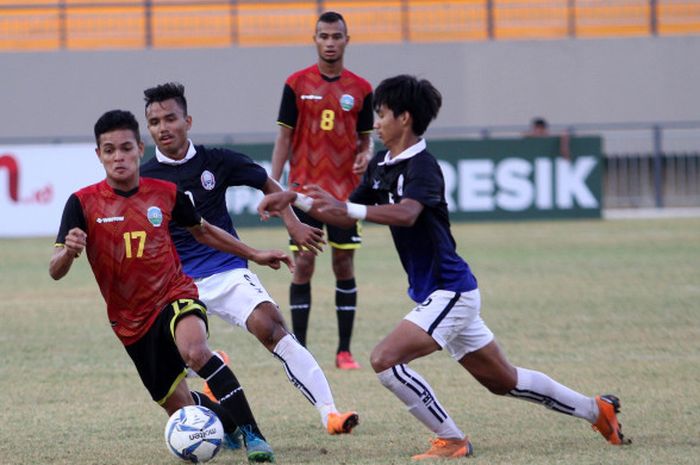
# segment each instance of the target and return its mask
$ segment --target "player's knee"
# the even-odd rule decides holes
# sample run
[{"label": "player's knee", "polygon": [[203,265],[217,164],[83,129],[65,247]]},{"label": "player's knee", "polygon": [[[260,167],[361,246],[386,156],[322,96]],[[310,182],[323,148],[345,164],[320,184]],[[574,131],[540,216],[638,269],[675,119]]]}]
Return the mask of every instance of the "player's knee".
[{"label": "player's knee", "polygon": [[375,373],[379,373],[386,370],[390,368],[398,363],[397,359],[388,351],[383,349],[377,346],[372,352],[370,356],[370,363]]},{"label": "player's knee", "polygon": [[204,344],[192,344],[180,350],[181,355],[186,365],[196,371],[202,368],[209,360],[214,355],[208,347]]},{"label": "player's knee", "polygon": [[514,379],[506,378],[490,378],[480,380],[481,384],[489,390],[492,394],[504,396],[513,389],[515,388],[516,383]]}]

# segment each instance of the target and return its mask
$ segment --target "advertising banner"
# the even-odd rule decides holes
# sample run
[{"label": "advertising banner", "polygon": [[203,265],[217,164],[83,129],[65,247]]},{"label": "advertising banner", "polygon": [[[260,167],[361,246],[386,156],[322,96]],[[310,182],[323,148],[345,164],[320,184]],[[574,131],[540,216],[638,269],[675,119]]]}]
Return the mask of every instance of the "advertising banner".
[{"label": "advertising banner", "polygon": [[[446,198],[452,221],[581,218],[597,218],[601,217],[602,189],[601,137],[571,137],[569,143],[570,159],[564,159],[560,154],[560,140],[556,137],[537,138],[487,139],[471,140],[428,140],[428,149],[439,161],[445,181]],[[232,187],[227,196],[229,210],[237,226],[261,225],[255,210],[263,194],[253,189]],[[269,171],[272,145],[268,144],[231,146],[233,149],[247,154],[255,159]]]},{"label": "advertising banner", "polygon": [[[601,194],[602,173],[600,137],[571,137],[570,142],[570,159],[560,157],[559,138],[545,138],[482,139],[476,140],[428,140],[428,148],[438,160],[444,175],[447,201],[452,221],[575,218],[600,218],[602,201]],[[63,207],[69,195],[77,189],[104,179],[104,171],[94,152],[94,143],[32,146],[0,146],[0,213],[3,219],[0,229],[0,237],[53,236],[57,232]],[[260,222],[256,210],[263,193],[251,188],[238,187],[229,189],[227,196],[228,207],[236,226],[280,225],[280,221]],[[272,144],[228,146],[250,156],[269,171]],[[146,154],[154,153],[151,146]]]},{"label": "advertising banner", "polygon": [[0,219],[0,237],[56,236],[64,205],[71,193],[84,186],[104,179],[104,171],[96,156],[94,142],[85,144],[73,144],[0,146]]}]

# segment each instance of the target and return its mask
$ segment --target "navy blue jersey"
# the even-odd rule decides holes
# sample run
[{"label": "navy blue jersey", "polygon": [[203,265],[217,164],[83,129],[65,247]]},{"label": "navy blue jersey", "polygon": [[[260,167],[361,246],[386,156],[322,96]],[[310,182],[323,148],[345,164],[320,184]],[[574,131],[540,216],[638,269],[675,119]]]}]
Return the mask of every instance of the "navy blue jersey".
[{"label": "navy blue jersey", "polygon": [[[221,148],[208,148],[197,144],[195,155],[183,163],[173,164],[161,162],[155,156],[141,167],[141,176],[163,179],[173,182],[192,199],[198,213],[207,221],[238,237],[226,205],[226,189],[232,186],[249,186],[261,190],[268,178],[266,170],[244,154]],[[185,229],[171,223],[171,233],[185,273],[194,278],[206,277],[227,270],[247,267],[247,261],[242,258],[222,252],[200,243]]]},{"label": "navy blue jersey", "polygon": [[415,302],[422,302],[435,290],[445,290],[457,292],[467,292],[477,288],[477,281],[466,262],[457,254],[455,241],[451,233],[448,211],[444,193],[444,180],[437,161],[426,149],[411,157],[394,164],[384,164],[386,151],[379,152],[372,160],[360,184],[350,196],[350,201],[367,205],[398,204],[404,197],[420,202],[424,208],[413,226],[409,227],[390,226],[392,236],[402,264],[408,276],[409,284],[408,294]]}]

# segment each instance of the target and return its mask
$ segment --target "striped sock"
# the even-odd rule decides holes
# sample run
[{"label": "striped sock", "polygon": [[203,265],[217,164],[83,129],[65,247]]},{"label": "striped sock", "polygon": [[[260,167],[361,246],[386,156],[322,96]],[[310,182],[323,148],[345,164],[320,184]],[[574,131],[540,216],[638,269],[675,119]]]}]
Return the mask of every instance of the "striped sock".
[{"label": "striped sock", "polygon": [[519,367],[516,367],[517,373],[517,383],[515,389],[511,390],[507,395],[518,399],[540,404],[557,412],[585,419],[592,423],[596,421],[598,414],[597,404],[594,398],[587,397],[555,381],[543,373]]},{"label": "striped sock", "polygon": [[381,383],[398,397],[407,407],[409,412],[440,438],[447,439],[464,439],[465,435],[456,425],[444,408],[439,403],[429,384],[417,373],[404,364],[399,364],[377,374]]}]

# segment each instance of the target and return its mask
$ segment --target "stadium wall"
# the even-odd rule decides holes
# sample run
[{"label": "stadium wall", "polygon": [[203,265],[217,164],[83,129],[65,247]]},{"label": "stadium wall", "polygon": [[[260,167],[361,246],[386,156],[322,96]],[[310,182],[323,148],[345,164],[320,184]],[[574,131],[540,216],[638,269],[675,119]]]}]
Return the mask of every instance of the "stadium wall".
[{"label": "stadium wall", "polygon": [[[382,78],[399,73],[412,73],[432,80],[445,96],[443,110],[433,127],[442,129],[467,126],[526,125],[534,115],[545,116],[553,124],[697,120],[700,99],[700,37],[690,37],[537,41],[508,41],[435,44],[349,45],[345,65],[376,85]],[[185,83],[194,120],[193,136],[216,136],[228,141],[249,139],[269,140],[276,131],[275,121],[284,78],[290,73],[315,61],[315,50],[311,43],[304,47],[29,53],[0,53],[0,103],[0,143],[90,140],[91,128],[97,117],[108,108],[132,109],[143,122],[142,89],[171,79]]]}]

